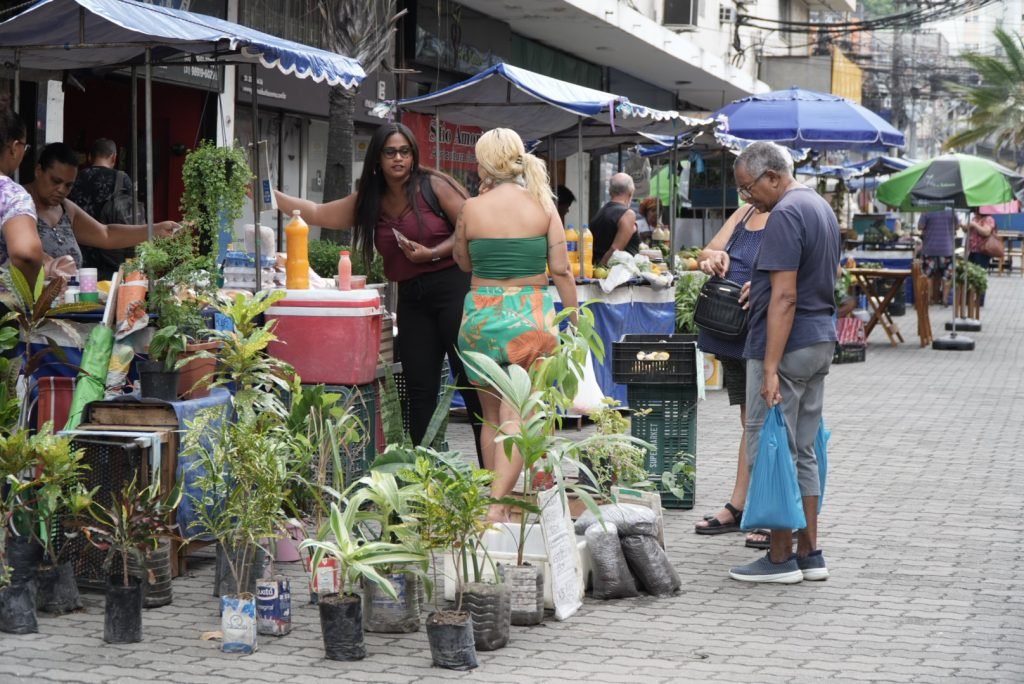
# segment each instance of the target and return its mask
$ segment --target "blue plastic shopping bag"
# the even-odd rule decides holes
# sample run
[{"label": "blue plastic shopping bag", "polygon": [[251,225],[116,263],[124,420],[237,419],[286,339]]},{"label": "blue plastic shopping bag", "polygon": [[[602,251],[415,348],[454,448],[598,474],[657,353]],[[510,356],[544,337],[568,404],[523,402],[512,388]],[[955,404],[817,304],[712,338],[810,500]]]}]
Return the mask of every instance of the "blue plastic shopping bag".
[{"label": "blue plastic shopping bag", "polygon": [[779,529],[800,529],[807,527],[793,459],[790,453],[787,428],[780,407],[774,406],[769,411],[760,434],[759,445],[748,491],[746,504],[741,523],[742,529],[748,530],[756,528]]},{"label": "blue plastic shopping bag", "polygon": [[815,440],[815,453],[819,476],[820,489],[818,505],[818,512],[820,513],[824,498],[827,475],[828,464],[827,453],[827,446],[831,433],[825,429],[824,419],[821,418]]}]

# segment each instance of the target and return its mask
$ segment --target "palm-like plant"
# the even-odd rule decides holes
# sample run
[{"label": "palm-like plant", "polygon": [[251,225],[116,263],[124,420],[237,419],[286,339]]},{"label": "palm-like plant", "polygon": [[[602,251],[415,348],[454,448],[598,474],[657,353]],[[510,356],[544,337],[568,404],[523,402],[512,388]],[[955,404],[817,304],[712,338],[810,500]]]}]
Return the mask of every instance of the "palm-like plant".
[{"label": "palm-like plant", "polygon": [[306,539],[300,545],[300,549],[313,549],[313,555],[310,567],[314,573],[325,556],[333,558],[338,562],[340,582],[338,593],[343,596],[354,592],[350,591],[361,578],[376,585],[390,598],[397,601],[398,597],[394,587],[382,572],[384,567],[404,563],[426,563],[426,556],[421,552],[411,551],[402,544],[380,541],[366,541],[354,531],[359,520],[358,506],[351,501],[342,500],[340,507],[337,502],[332,502],[327,522],[320,531],[317,539]]},{"label": "palm-like plant", "polygon": [[[326,49],[357,59],[367,73],[377,69],[390,53],[398,19],[405,14],[405,10],[396,13],[396,0],[376,0],[370,3],[363,0],[316,0],[323,19],[323,43]],[[348,195],[352,185],[351,171],[354,127],[353,120],[356,92],[339,85],[332,88],[329,99],[329,122],[326,167],[323,198],[325,202]],[[345,242],[344,231],[329,231],[332,241]]]},{"label": "palm-like plant", "polygon": [[950,85],[952,90],[963,95],[974,108],[968,120],[969,128],[950,137],[944,144],[945,149],[961,148],[968,144],[985,140],[991,140],[996,150],[1004,149],[1017,150],[1024,144],[1024,39],[1018,35],[1013,35],[998,27],[994,33],[1004,52],[1004,58],[971,53],[964,54],[963,58],[975,69],[981,78],[981,84],[976,86]]}]

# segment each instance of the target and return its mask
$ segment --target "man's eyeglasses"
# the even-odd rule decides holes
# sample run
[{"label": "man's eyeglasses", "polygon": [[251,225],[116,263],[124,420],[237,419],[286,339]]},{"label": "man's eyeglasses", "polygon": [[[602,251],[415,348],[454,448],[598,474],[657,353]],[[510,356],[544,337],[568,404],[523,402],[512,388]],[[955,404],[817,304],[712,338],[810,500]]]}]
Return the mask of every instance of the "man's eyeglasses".
[{"label": "man's eyeglasses", "polygon": [[388,159],[393,159],[397,156],[408,157],[412,157],[412,148],[409,146],[403,146],[401,147],[385,147],[382,151],[383,156]]},{"label": "man's eyeglasses", "polygon": [[24,149],[24,153],[26,154],[32,149],[32,145],[20,140],[15,140],[14,143],[16,145],[20,144]]},{"label": "man's eyeglasses", "polygon": [[738,186],[738,193],[740,197],[748,198],[751,197],[751,192],[753,188],[768,172],[767,169],[749,183],[743,186]]}]

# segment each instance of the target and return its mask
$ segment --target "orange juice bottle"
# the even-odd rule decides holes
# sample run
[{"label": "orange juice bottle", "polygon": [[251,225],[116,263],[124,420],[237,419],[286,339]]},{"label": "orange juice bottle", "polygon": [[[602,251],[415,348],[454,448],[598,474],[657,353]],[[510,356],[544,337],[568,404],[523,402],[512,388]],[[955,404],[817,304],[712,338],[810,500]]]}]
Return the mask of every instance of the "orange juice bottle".
[{"label": "orange juice bottle", "polygon": [[584,276],[589,279],[593,278],[593,265],[594,259],[593,250],[594,240],[593,235],[589,229],[588,224],[584,224],[582,236],[581,240],[583,272]]},{"label": "orange juice bottle", "polygon": [[579,244],[580,237],[573,224],[568,224],[565,233],[567,253],[568,259],[574,276],[578,277],[580,273]]},{"label": "orange juice bottle", "polygon": [[305,221],[301,218],[300,209],[292,210],[292,218],[285,228],[287,253],[286,268],[286,288],[291,289],[309,289],[308,235],[309,229]]}]

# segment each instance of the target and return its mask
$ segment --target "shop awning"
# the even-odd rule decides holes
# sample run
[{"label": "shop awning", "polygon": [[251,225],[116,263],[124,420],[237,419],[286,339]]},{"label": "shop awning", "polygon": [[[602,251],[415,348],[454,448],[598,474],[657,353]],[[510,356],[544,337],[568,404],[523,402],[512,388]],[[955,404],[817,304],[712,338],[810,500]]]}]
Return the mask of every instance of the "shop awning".
[{"label": "shop awning", "polygon": [[150,50],[152,63],[175,63],[194,57],[234,63],[255,63],[300,77],[354,89],[366,76],[358,61],[348,57],[279,38],[218,18],[127,0],[44,0],[0,24],[0,62],[8,68],[47,72],[144,63],[146,49]]},{"label": "shop awning", "polygon": [[628,98],[570,83],[501,62],[466,80],[435,92],[397,102],[397,107],[403,110],[435,115],[443,120],[487,129],[505,127],[516,130],[524,140],[539,140],[561,133],[571,136],[582,116],[599,119],[609,127],[622,127],[635,132],[672,134],[681,133],[692,128],[694,120],[687,119],[675,111],[659,110],[631,103]]}]

